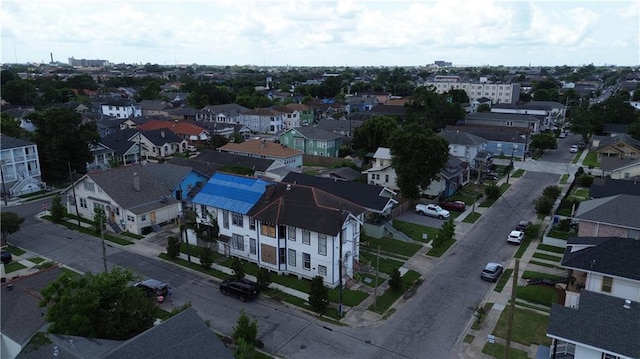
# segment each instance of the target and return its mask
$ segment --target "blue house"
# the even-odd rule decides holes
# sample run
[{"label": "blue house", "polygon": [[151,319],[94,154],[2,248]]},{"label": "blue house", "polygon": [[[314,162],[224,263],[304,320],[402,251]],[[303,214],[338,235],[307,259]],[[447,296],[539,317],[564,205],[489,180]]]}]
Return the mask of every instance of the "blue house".
[{"label": "blue house", "polygon": [[494,156],[512,156],[519,159],[524,159],[525,154],[528,150],[528,141],[532,132],[525,128],[509,128],[498,126],[447,126],[446,131],[457,131],[464,132],[486,139],[485,143],[481,144],[478,150],[482,151],[486,151],[490,153]]}]

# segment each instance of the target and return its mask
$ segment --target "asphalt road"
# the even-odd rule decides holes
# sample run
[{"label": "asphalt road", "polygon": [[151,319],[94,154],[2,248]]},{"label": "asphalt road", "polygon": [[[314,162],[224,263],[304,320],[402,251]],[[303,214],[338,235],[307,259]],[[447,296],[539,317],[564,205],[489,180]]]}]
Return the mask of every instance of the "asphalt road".
[{"label": "asphalt road", "polygon": [[[492,285],[479,279],[479,274],[486,261],[496,261],[506,263],[517,248],[506,243],[507,234],[521,218],[530,219],[534,218],[532,201],[538,197],[544,187],[557,183],[559,175],[527,171],[479,220],[474,226],[425,277],[423,283],[413,296],[398,307],[396,312],[382,323],[363,328],[352,328],[336,326],[319,321],[313,316],[266,298],[247,303],[220,294],[216,283],[185,269],[164,263],[158,259],[141,256],[118,247],[107,246],[108,269],[117,266],[128,268],[144,277],[169,281],[174,289],[172,299],[175,306],[190,302],[204,320],[208,320],[215,330],[228,334],[232,333],[241,309],[258,322],[259,337],[265,344],[265,350],[290,358],[426,358],[451,358],[457,356],[462,334],[473,317],[473,313]],[[32,203],[9,209],[28,218],[20,231],[9,238],[11,243],[84,272],[103,271],[101,240],[62,227],[30,218],[43,207],[41,203]]]}]

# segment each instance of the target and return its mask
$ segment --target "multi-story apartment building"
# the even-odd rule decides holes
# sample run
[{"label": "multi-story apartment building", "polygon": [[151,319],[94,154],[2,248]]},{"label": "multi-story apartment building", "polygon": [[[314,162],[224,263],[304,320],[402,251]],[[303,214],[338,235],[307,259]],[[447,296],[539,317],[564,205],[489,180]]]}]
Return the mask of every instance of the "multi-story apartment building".
[{"label": "multi-story apartment building", "polygon": [[38,151],[36,144],[22,139],[15,138],[0,134],[0,162],[2,173],[2,196],[16,196],[34,192],[40,190],[42,185]]},{"label": "multi-story apartment building", "polygon": [[484,97],[490,99],[494,104],[499,103],[515,103],[518,101],[520,94],[520,84],[515,83],[507,84],[483,83],[477,83],[453,81],[452,82],[432,81],[428,81],[424,83],[425,87],[433,86],[438,94],[449,92],[451,89],[464,90],[468,95],[470,102],[476,101]]}]

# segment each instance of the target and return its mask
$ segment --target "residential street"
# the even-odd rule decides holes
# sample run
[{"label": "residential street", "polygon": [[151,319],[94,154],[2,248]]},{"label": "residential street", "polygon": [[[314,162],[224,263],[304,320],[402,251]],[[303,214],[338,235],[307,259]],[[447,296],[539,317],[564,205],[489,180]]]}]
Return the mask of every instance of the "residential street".
[{"label": "residential street", "polygon": [[[397,303],[395,313],[383,321],[366,323],[360,327],[335,326],[316,319],[314,316],[266,298],[247,303],[221,295],[215,282],[189,270],[163,262],[156,255],[163,247],[154,248],[138,244],[124,248],[114,245],[107,245],[108,267],[118,266],[131,269],[142,276],[171,282],[174,288],[173,301],[162,304],[168,310],[189,301],[204,320],[208,320],[216,331],[229,334],[233,331],[240,310],[244,309],[250,317],[258,321],[259,337],[265,344],[265,351],[289,358],[347,357],[372,358],[450,358],[460,356],[462,335],[472,320],[474,311],[490,290],[491,284],[480,280],[479,274],[486,261],[496,261],[506,263],[516,250],[516,246],[508,245],[504,239],[519,219],[534,219],[533,201],[541,194],[543,188],[557,183],[560,174],[573,167],[565,164],[530,160],[516,164],[516,168],[532,168],[521,178],[511,180],[512,186],[473,226],[458,222],[458,241],[443,258],[436,260],[436,265],[424,268],[424,281],[412,297]],[[9,240],[13,244],[84,272],[104,270],[100,239],[32,218],[34,214],[41,211],[42,203],[37,202],[9,209],[28,218],[20,232],[12,235]],[[533,172],[538,167],[545,168],[546,172]]]}]

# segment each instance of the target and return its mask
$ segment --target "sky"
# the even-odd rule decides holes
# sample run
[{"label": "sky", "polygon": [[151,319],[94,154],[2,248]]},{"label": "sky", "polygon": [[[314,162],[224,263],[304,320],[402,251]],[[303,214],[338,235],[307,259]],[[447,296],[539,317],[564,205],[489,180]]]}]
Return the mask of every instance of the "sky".
[{"label": "sky", "polygon": [[438,60],[452,62],[454,66],[551,66],[562,65],[577,66],[586,64],[627,66],[640,64],[640,1],[553,1],[425,0],[421,1],[395,0],[380,1],[356,0],[321,1],[315,0],[110,0],[1,0],[1,63],[49,62],[51,52],[55,61],[68,63],[68,58],[106,60],[112,63],[232,65],[285,66],[424,66]]}]

